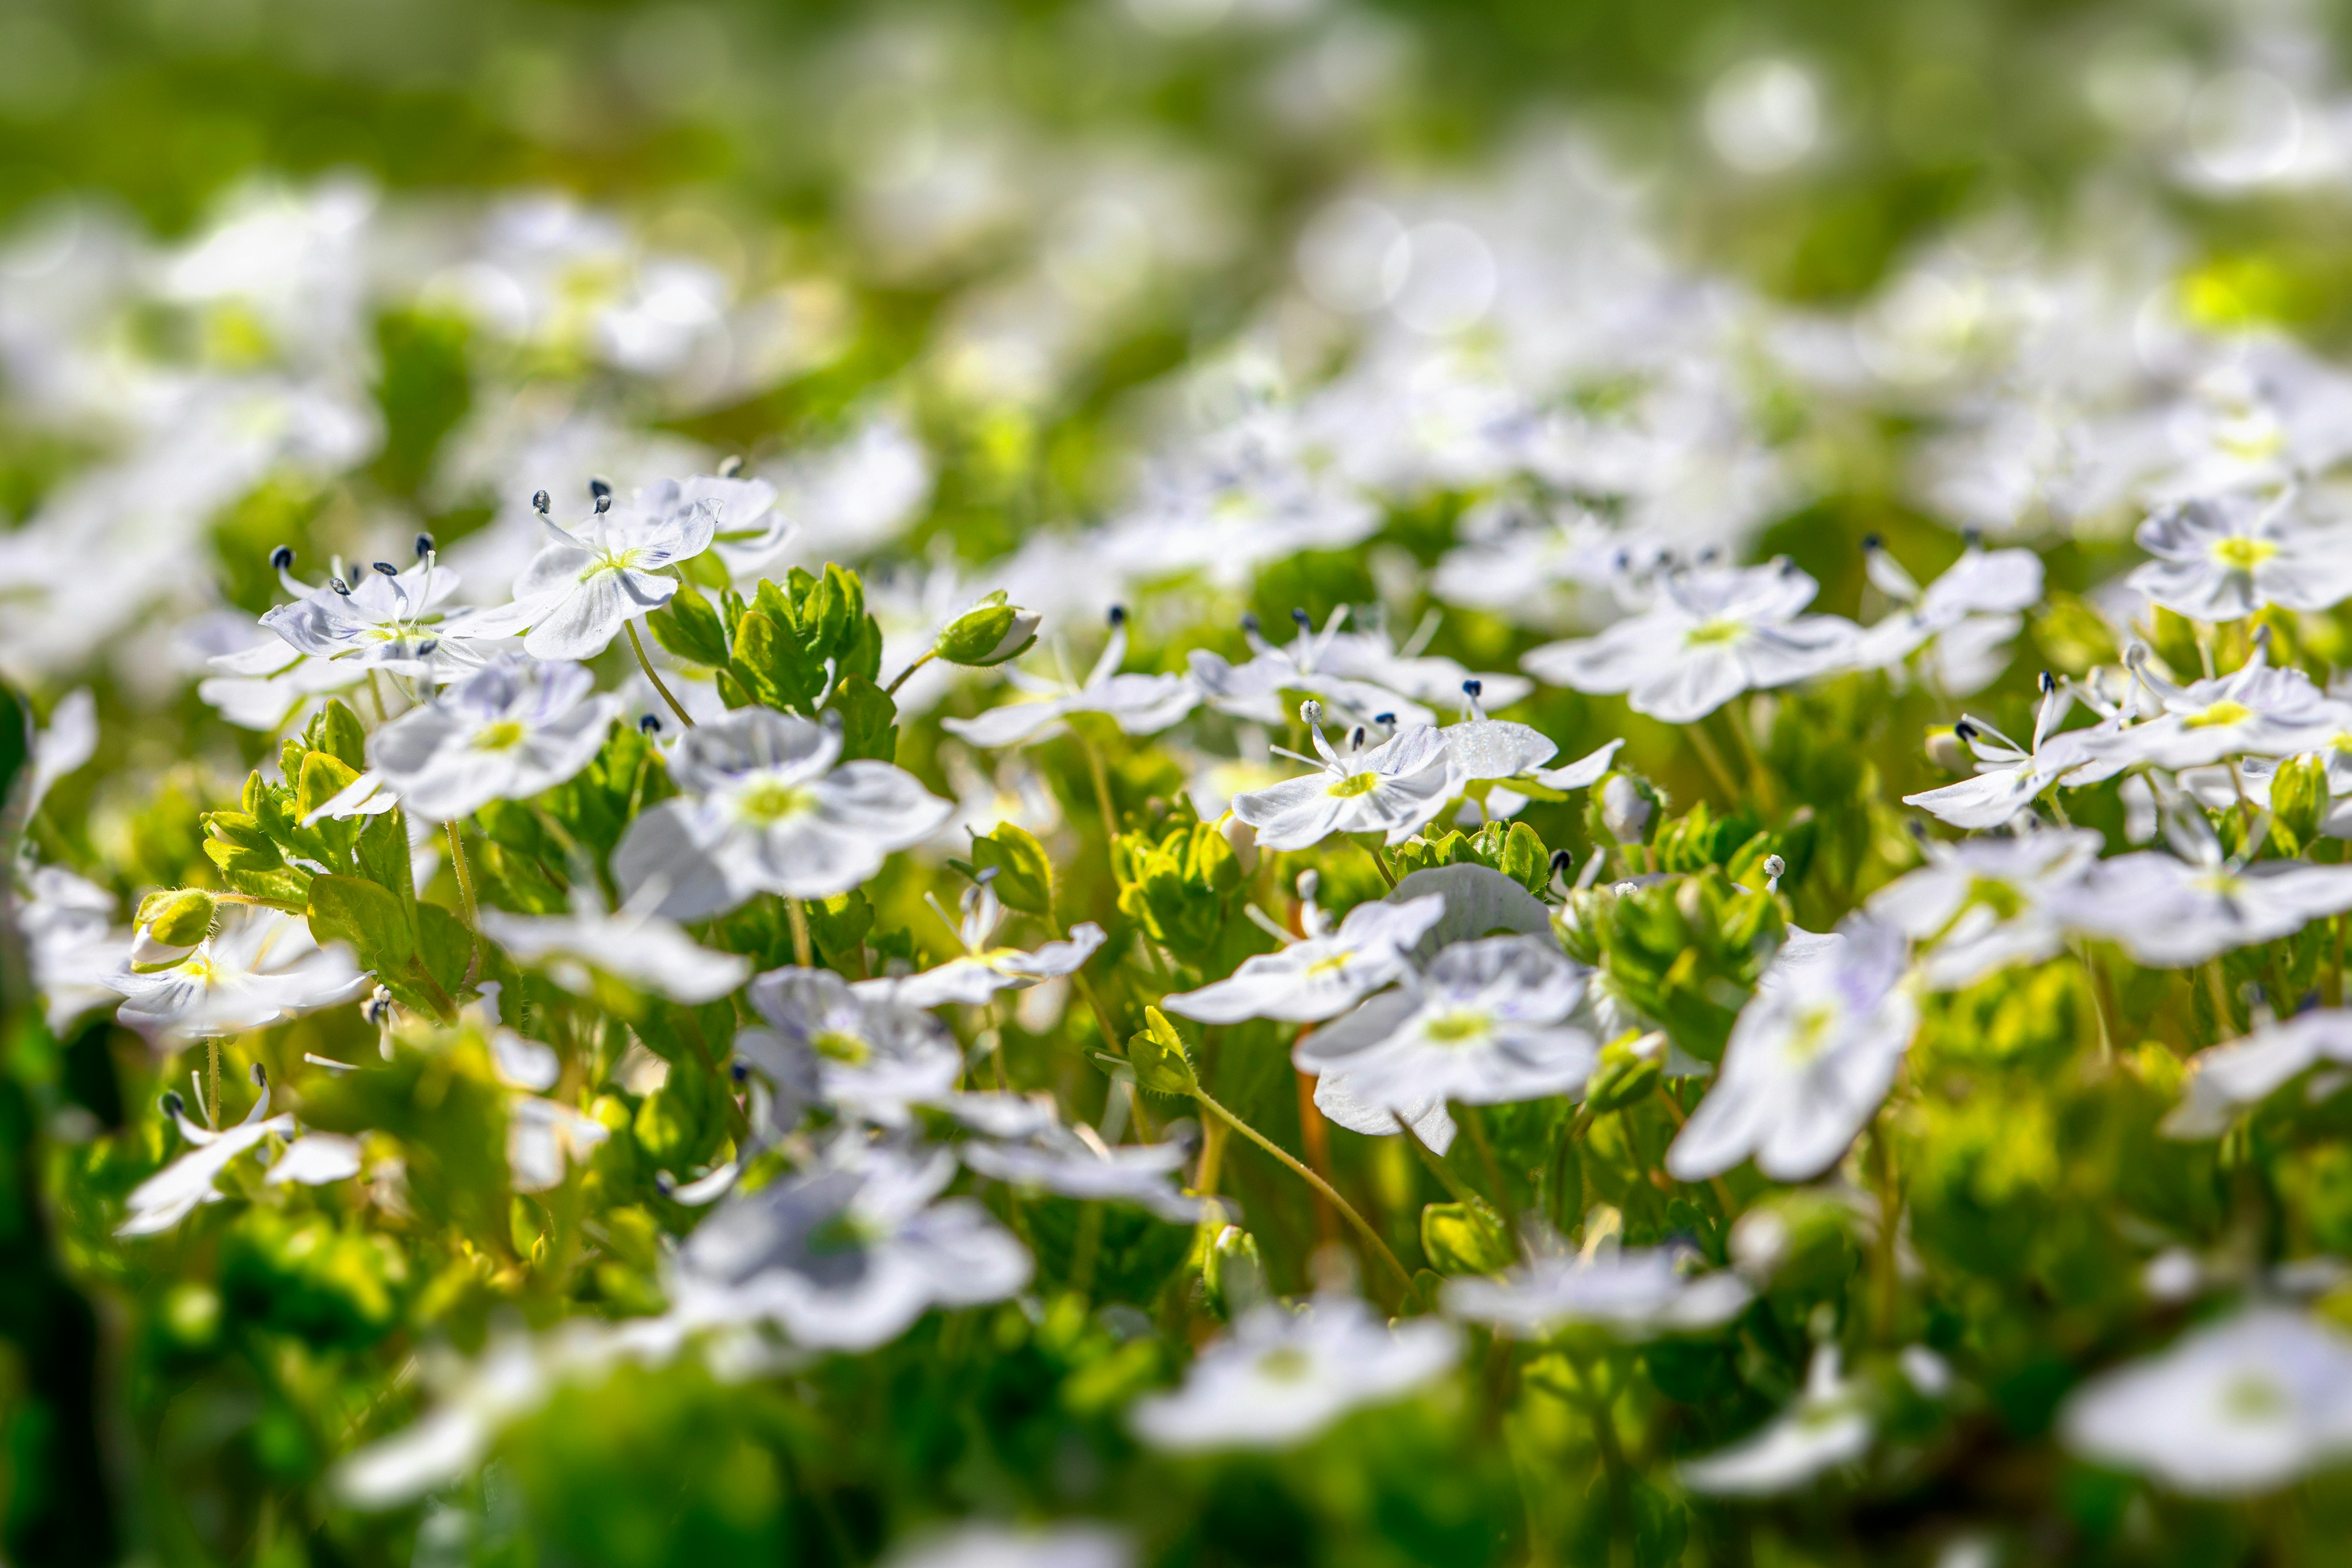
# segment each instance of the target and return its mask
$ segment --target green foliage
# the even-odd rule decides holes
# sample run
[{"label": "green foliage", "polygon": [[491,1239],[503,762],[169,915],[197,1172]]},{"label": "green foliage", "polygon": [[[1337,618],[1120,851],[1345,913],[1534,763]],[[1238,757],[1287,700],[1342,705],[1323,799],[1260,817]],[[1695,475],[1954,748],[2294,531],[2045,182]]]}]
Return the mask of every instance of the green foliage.
[{"label": "green foliage", "polygon": [[1743,888],[1713,868],[1641,887],[1597,888],[1574,895],[1559,925],[1570,954],[1604,970],[1609,981],[1636,1009],[1662,1023],[1676,1045],[1703,1061],[1719,1060],[1733,1019],[1783,936],[1787,924],[1776,898],[1759,889]]}]

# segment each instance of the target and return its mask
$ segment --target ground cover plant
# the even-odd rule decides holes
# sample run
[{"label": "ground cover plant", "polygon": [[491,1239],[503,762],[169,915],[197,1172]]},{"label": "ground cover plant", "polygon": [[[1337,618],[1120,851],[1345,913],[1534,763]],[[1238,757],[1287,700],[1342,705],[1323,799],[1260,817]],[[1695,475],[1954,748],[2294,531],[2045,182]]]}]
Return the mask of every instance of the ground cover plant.
[{"label": "ground cover plant", "polygon": [[2302,13],[1667,6],[1675,29],[1597,13],[1137,0],[861,11],[420,6],[394,29],[300,5],[23,11],[0,18],[0,838],[1,1549],[24,1563],[1686,1564],[2325,1563],[2352,1521],[2352,394],[2336,233],[2352,206],[2334,40]]}]

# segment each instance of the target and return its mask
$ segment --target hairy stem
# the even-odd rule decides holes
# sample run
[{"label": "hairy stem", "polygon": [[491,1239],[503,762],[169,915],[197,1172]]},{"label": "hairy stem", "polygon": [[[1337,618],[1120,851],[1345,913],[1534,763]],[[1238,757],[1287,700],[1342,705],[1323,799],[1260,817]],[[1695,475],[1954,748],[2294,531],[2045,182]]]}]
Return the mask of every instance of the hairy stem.
[{"label": "hairy stem", "polygon": [[451,853],[452,866],[460,896],[462,915],[469,938],[468,961],[461,988],[471,988],[479,969],[481,940],[479,934],[478,904],[472,877],[458,823],[453,820],[444,824]]},{"label": "hairy stem", "polygon": [[1346,1198],[1310,1168],[1221,1104],[1204,1090],[1195,1087],[1192,1094],[1202,1106],[1299,1176],[1333,1206],[1381,1260],[1394,1271],[1412,1298],[1427,1306],[1412,1275],[1381,1238]]},{"label": "hairy stem", "polygon": [[914,673],[936,658],[937,653],[936,648],[927,651],[900,672],[885,689],[885,695],[893,696]]},{"label": "hairy stem", "polygon": [[652,665],[634,620],[624,622],[631,644],[640,666],[656,690],[672,712],[685,727],[692,728],[696,724]]}]

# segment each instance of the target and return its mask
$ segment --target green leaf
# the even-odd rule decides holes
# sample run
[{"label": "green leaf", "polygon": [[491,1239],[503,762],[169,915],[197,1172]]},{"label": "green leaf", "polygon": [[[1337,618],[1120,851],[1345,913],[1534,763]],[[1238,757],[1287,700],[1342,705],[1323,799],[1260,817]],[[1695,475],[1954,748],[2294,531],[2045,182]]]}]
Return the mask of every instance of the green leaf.
[{"label": "green leaf", "polygon": [[355,713],[341,700],[329,698],[310,727],[305,736],[306,749],[327,753],[357,773],[366,768],[366,733]]},{"label": "green leaf", "polygon": [[1198,1081],[1187,1046],[1176,1028],[1158,1008],[1146,1007],[1147,1028],[1130,1037],[1127,1053],[1139,1086],[1155,1093],[1189,1097],[1197,1090]]},{"label": "green leaf", "polygon": [[813,940],[820,954],[828,959],[853,953],[860,947],[876,921],[873,908],[861,891],[855,889],[827,899],[804,901],[803,907]]},{"label": "green leaf", "polygon": [[842,760],[872,759],[887,762],[895,760],[898,737],[896,703],[867,676],[852,673],[842,677],[824,710],[840,714],[843,720]]},{"label": "green leaf", "polygon": [[404,969],[416,951],[415,931],[398,897],[374,883],[356,877],[317,876],[310,888],[309,918],[313,936],[321,943],[341,940],[351,946],[363,966],[380,974]]},{"label": "green leaf", "polygon": [[1515,1250],[1499,1216],[1483,1201],[1473,1200],[1465,1202],[1433,1203],[1423,1209],[1420,1227],[1423,1249],[1433,1268],[1444,1274],[1489,1274],[1507,1268],[1515,1260]]},{"label": "green leaf", "polygon": [[1549,879],[1549,852],[1542,841],[1528,824],[1514,822],[1505,837],[1498,870],[1532,892],[1539,894]]},{"label": "green leaf", "polygon": [[416,907],[419,936],[419,956],[426,971],[444,992],[454,998],[461,991],[473,952],[474,937],[457,915],[437,904],[419,904]]},{"label": "green leaf", "polygon": [[707,666],[722,667],[728,664],[730,653],[726,627],[709,600],[689,584],[682,583],[666,606],[647,615],[647,624],[660,646],[678,658]]},{"label": "green leaf", "polygon": [[771,611],[756,609],[744,614],[737,628],[729,671],[753,699],[768,706],[809,714],[824,687],[826,678],[822,661],[811,658],[786,622],[781,623]]}]

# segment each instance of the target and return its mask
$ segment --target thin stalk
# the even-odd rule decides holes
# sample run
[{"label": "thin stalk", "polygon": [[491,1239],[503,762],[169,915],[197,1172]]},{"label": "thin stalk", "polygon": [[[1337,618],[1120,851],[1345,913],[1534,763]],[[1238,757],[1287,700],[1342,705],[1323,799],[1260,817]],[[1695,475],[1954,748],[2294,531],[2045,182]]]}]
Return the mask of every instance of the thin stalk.
[{"label": "thin stalk", "polygon": [[[1666,1111],[1679,1133],[1686,1124],[1687,1116],[1662,1082],[1654,1086],[1654,1095]],[[1719,1175],[1708,1177],[1708,1184],[1716,1197],[1724,1218],[1727,1222],[1736,1216],[1737,1208],[1727,1186]],[[1580,1123],[1571,1130],[1571,1136],[1582,1126]]]},{"label": "thin stalk", "polygon": [[1098,749],[1076,724],[1072,724],[1069,730],[1076,740],[1087,762],[1102,819],[1107,846],[1118,831],[1118,820],[1108,782],[1106,766]]},{"label": "thin stalk", "polygon": [[676,697],[651,664],[634,620],[623,622],[640,666],[657,693],[684,727],[690,729],[695,727],[695,722]]},{"label": "thin stalk", "polygon": [[898,674],[885,690],[885,695],[894,696],[897,692],[914,673],[937,657],[937,649],[927,651]]},{"label": "thin stalk", "polygon": [[461,988],[471,988],[479,969],[481,939],[479,935],[478,904],[468,861],[463,846],[462,836],[457,821],[452,819],[444,825],[451,853],[452,867],[459,892],[463,919],[469,936],[468,961]]},{"label": "thin stalk", "polygon": [[1468,1132],[1486,1178],[1494,1191],[1493,1206],[1503,1220],[1514,1251],[1520,1249],[1520,1231],[1518,1213],[1485,1127],[1483,1109],[1479,1105],[1464,1103],[1456,1107],[1460,1121]]},{"label": "thin stalk", "polygon": [[208,1070],[208,1123],[215,1128],[222,1124],[221,1084],[221,1049],[219,1037],[214,1035],[206,1040]]},{"label": "thin stalk", "polygon": [[1194,1195],[1204,1198],[1214,1197],[1220,1177],[1223,1154],[1228,1135],[1228,1125],[1221,1120],[1212,1118],[1203,1123],[1202,1150],[1192,1188]]},{"label": "thin stalk", "polygon": [[1770,776],[1763,762],[1749,724],[1746,705],[1738,698],[1724,706],[1727,721],[1750,774],[1759,809],[1769,814],[1777,809],[1776,792],[1772,789]]},{"label": "thin stalk", "polygon": [[795,897],[786,897],[785,902],[793,943],[796,964],[804,968],[814,967],[814,955],[808,922],[803,902]]},{"label": "thin stalk", "polygon": [[1350,841],[1356,842],[1370,857],[1386,885],[1392,890],[1397,886],[1398,881],[1389,862],[1379,847],[1362,839],[1350,835]]},{"label": "thin stalk", "polygon": [[2216,1028],[2225,1035],[2234,1028],[2225,977],[2221,958],[2217,956],[2202,967],[2210,998],[2216,1014]]},{"label": "thin stalk", "polygon": [[1104,1204],[1090,1203],[1084,1206],[1075,1243],[1075,1251],[1070,1278],[1070,1289],[1081,1296],[1089,1295],[1100,1247]]},{"label": "thin stalk", "polygon": [[389,720],[388,704],[380,681],[380,671],[372,666],[369,671],[369,681],[368,689],[375,709],[379,727]]},{"label": "thin stalk", "polygon": [[1466,1204],[1478,1201],[1477,1195],[1432,1150],[1414,1134],[1408,1130],[1402,1134],[1419,1157],[1454,1200]]},{"label": "thin stalk", "polygon": [[1221,1104],[1202,1088],[1193,1088],[1195,1100],[1234,1129],[1266,1152],[1307,1183],[1332,1205],[1383,1261],[1394,1271],[1414,1300],[1428,1307],[1411,1274],[1382,1239],[1346,1198],[1310,1168]]},{"label": "thin stalk", "polygon": [[1899,1300],[1899,1281],[1895,1257],[1901,1199],[1895,1185],[1886,1119],[1883,1112],[1871,1129],[1868,1164],[1872,1184],[1878,1188],[1880,1224],[1874,1260],[1876,1288],[1877,1330],[1881,1343],[1895,1343]]},{"label": "thin stalk", "polygon": [[2102,1062],[2112,1061],[2118,1042],[2118,1028],[2115,1016],[2115,1002],[2109,992],[2108,978],[2093,958],[2085,945],[2078,943],[2074,945],[2074,955],[2084,970],[2090,986],[2096,1021],[2099,1027]]},{"label": "thin stalk", "polygon": [[1706,732],[1703,721],[1683,727],[1683,733],[1689,737],[1702,762],[1728,803],[1736,803],[1742,794],[1722,757]]}]

